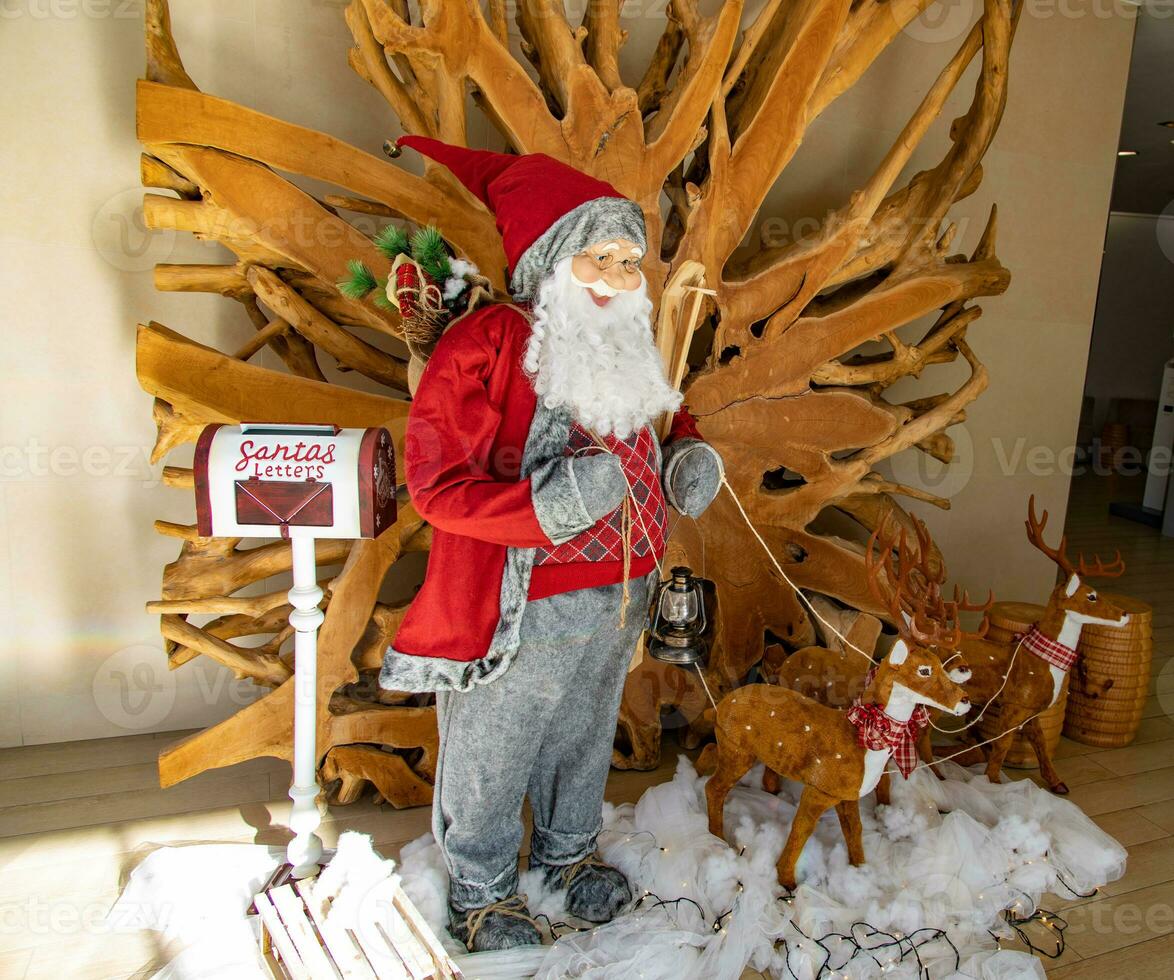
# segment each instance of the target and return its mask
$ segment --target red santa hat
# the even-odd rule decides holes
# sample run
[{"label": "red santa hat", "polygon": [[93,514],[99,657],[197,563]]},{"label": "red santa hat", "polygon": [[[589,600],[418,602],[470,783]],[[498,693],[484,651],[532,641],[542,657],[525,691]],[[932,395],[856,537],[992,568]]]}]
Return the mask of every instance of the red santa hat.
[{"label": "red santa hat", "polygon": [[511,292],[519,299],[532,299],[539,285],[559,260],[578,253],[593,243],[621,237],[647,248],[642,210],[606,182],[598,180],[544,154],[511,155],[456,146],[426,137],[410,135],[398,138],[396,146],[408,146],[444,165],[494,213],[511,272]]}]

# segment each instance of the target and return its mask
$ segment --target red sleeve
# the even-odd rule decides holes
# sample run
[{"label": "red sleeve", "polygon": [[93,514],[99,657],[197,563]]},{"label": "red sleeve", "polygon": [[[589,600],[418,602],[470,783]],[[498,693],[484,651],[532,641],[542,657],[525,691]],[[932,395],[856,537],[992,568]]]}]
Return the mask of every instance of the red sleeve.
[{"label": "red sleeve", "polygon": [[500,481],[487,468],[502,416],[489,399],[486,383],[501,352],[483,323],[467,323],[444,337],[427,365],[410,410],[405,439],[405,475],[410,496],[422,517],[439,529],[488,542],[515,547],[550,546],[550,540],[541,529],[532,504],[530,479]]},{"label": "red sleeve", "polygon": [[674,415],[665,442],[666,446],[682,438],[691,438],[704,441],[703,437],[698,429],[696,420],[684,405]]}]

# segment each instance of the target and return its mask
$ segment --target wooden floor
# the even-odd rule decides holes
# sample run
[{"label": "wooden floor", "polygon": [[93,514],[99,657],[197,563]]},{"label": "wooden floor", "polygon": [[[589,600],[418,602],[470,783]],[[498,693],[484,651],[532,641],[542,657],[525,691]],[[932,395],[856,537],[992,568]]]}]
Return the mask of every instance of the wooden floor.
[{"label": "wooden floor", "polygon": [[[284,844],[289,766],[266,759],[207,774],[165,791],[158,788],[154,760],[160,748],[176,735],[131,737],[0,751],[0,871],[5,893],[0,902],[0,980],[75,980],[149,977],[163,956],[153,932],[112,932],[102,923],[126,873],[154,845],[187,841],[241,841]],[[1057,764],[1075,802],[1130,850],[1128,873],[1093,899],[1068,903],[1049,898],[1048,905],[1068,918],[1068,948],[1061,960],[1047,964],[1053,978],[1165,978],[1174,976],[1174,666],[1174,544],[1149,529],[1107,516],[1106,501],[1136,494],[1136,484],[1111,487],[1102,479],[1075,485],[1068,527],[1072,549],[1108,551],[1120,546],[1129,568],[1117,588],[1155,604],[1155,668],[1144,720],[1135,745],[1105,752],[1064,740]],[[333,810],[322,832],[328,847],[345,828],[368,832],[383,852],[393,857],[402,845],[428,831],[429,809],[398,811],[365,802]],[[659,770],[647,773],[611,773],[607,797],[615,802],[636,800],[645,788],[672,775],[675,752]]]}]

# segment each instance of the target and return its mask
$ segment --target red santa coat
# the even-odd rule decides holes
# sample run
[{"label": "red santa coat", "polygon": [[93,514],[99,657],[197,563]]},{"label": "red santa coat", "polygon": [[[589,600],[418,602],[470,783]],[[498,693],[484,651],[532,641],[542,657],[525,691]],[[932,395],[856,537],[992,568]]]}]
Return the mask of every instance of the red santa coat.
[{"label": "red santa coat", "polygon": [[[533,504],[530,478],[522,476],[523,456],[537,407],[536,394],[521,365],[530,334],[529,320],[515,307],[499,304],[482,308],[459,321],[441,339],[424,372],[409,415],[403,460],[409,493],[420,515],[434,527],[425,582],[408,610],[389,650],[381,677],[382,686],[413,690],[435,689],[411,661],[426,657],[471,664],[489,654],[502,616],[502,583],[510,550],[554,545],[539,525]],[[670,439],[699,436],[692,418],[682,411],[675,419]],[[464,688],[472,671],[465,671],[460,682],[434,686]],[[477,668],[480,675],[495,673],[490,665]]]}]

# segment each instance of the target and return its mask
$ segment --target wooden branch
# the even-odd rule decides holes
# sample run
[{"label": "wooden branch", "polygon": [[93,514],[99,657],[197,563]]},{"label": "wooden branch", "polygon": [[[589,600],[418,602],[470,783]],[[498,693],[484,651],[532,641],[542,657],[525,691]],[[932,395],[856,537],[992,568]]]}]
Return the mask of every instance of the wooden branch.
[{"label": "wooden branch", "polygon": [[257,655],[208,634],[186,622],[181,616],[168,614],[161,617],[161,631],[166,638],[190,647],[232,670],[238,678],[248,678],[259,684],[275,687],[285,682],[292,674],[290,668],[278,658],[270,655]]},{"label": "wooden branch", "polygon": [[751,345],[727,363],[700,373],[686,391],[686,399],[695,414],[706,415],[729,403],[731,392],[751,391],[767,398],[803,392],[817,366],[879,336],[886,330],[914,320],[961,297],[996,294],[1005,290],[1010,280],[1006,269],[995,259],[971,263],[943,265],[907,279],[884,283],[846,310],[823,317],[801,318],[786,330],[775,333],[768,322],[762,341]]},{"label": "wooden branch", "polygon": [[663,113],[663,119],[657,128],[659,134],[649,146],[644,159],[637,196],[643,198],[658,190],[671,170],[676,167],[695,144],[697,135],[719,90],[723,73],[736,37],[742,10],[742,0],[728,0],[704,33],[703,50],[696,59],[691,56],[686,76],[677,83],[677,97],[671,110]]},{"label": "wooden branch", "polygon": [[351,335],[322,314],[270,270],[254,266],[248,273],[248,281],[260,299],[309,341],[335,357],[341,364],[385,385],[407,392],[407,366],[382,351]]},{"label": "wooden branch", "polygon": [[547,110],[545,97],[486,23],[476,0],[457,0],[429,4],[424,27],[412,27],[381,0],[362,0],[375,37],[391,53],[409,52],[413,57],[437,65],[443,60],[446,72],[453,77],[468,77],[476,84],[487,103],[495,107],[496,121],[519,152],[546,152],[558,156],[562,142],[560,127]]},{"label": "wooden branch", "polygon": [[[295,375],[314,381],[325,382],[326,380],[318,364],[314,346],[294,331],[270,332],[268,345]],[[270,329],[271,320],[260,308],[254,295],[250,295],[240,302],[258,334],[264,333]]]},{"label": "wooden branch", "polygon": [[385,52],[375,37],[364,7],[360,0],[352,0],[345,12],[345,19],[357,44],[348,57],[352,68],[376,88],[392,108],[405,132],[432,136],[436,135],[435,125],[425,116],[404,85],[391,70],[387,62]]},{"label": "wooden branch", "polygon": [[669,82],[677,63],[685,38],[685,33],[670,4],[667,9],[665,26],[644,74],[637,87],[638,104],[640,112],[645,116],[658,110],[669,89]]},{"label": "wooden branch", "polygon": [[587,32],[585,53],[587,62],[597,75],[604,86],[611,92],[623,86],[619,68],[619,50],[627,37],[627,32],[620,29],[620,11],[624,0],[588,0],[582,23]]},{"label": "wooden branch", "polygon": [[403,218],[404,216],[390,207],[382,203],[351,196],[331,194],[327,194],[324,198],[325,203],[334,208],[372,215],[387,218]]},{"label": "wooden branch", "polygon": [[[515,17],[525,43],[523,48],[539,73],[542,90],[552,97],[557,107],[565,113],[570,107],[569,86],[570,78],[578,68],[586,66],[580,41],[567,22],[563,0],[517,0]],[[595,75],[595,85],[600,83]]]},{"label": "wooden branch", "polygon": [[157,290],[169,292],[196,292],[215,293],[239,300],[253,294],[240,265],[159,264],[154,267],[154,285]]},{"label": "wooden branch", "polygon": [[327,417],[342,427],[363,427],[387,424],[400,445],[409,403],[300,378],[243,363],[193,342],[157,323],[138,327],[137,366],[139,381],[146,391],[166,401],[170,412],[181,411],[187,428],[184,434],[194,440],[204,424],[215,421],[234,423],[259,417],[274,422],[313,423]]},{"label": "wooden branch", "polygon": [[810,102],[809,109],[812,118],[817,117],[830,103],[856,83],[881,52],[914,20],[932,4],[933,0],[863,0],[850,11],[840,38]]},{"label": "wooden branch", "polygon": [[[396,523],[377,539],[356,541],[345,567],[334,584],[333,592],[319,636],[318,713],[318,748],[323,756],[334,746],[331,735],[329,708],[332,692],[344,683],[353,682],[357,675],[349,656],[360,639],[387,571],[401,553],[401,541],[417,531],[421,521],[413,509],[405,507]],[[293,757],[291,736],[293,687],[292,679],[222,722],[188,738],[161,753],[159,761],[160,782],[165,788],[209,768],[218,768],[263,755],[289,760]]]},{"label": "wooden branch", "polygon": [[274,318],[260,330],[244,345],[232,355],[236,360],[247,361],[265,346],[280,338],[286,337],[292,328],[288,322],[280,318]]},{"label": "wooden branch", "polygon": [[152,81],[193,90],[197,88],[185,69],[176,47],[172,32],[168,0],[147,0],[145,12],[146,62],[146,77]]},{"label": "wooden branch", "polygon": [[287,591],[277,591],[258,596],[241,597],[237,596],[216,596],[175,600],[154,600],[146,602],[146,610],[149,614],[194,615],[217,614],[227,614],[257,617],[273,609],[287,604]]},{"label": "wooden branch", "polygon": [[172,488],[189,489],[194,489],[194,472],[190,467],[164,466],[162,476],[162,484]]},{"label": "wooden branch", "polygon": [[736,323],[754,321],[780,309],[777,296],[787,297],[786,309],[798,311],[819,291],[837,283],[859,279],[895,256],[906,235],[895,232],[908,226],[909,207],[920,197],[906,194],[907,205],[889,215],[884,223],[890,234],[877,234],[882,247],[874,251],[861,250],[860,242],[869,240],[867,225],[881,206],[883,198],[938,115],[980,46],[979,27],[973,29],[933,85],[861,192],[854,194],[847,207],[828,218],[818,239],[783,249],[774,261],[742,281],[727,284],[724,294],[730,319]]},{"label": "wooden branch", "polygon": [[[340,186],[382,203],[420,224],[443,223],[446,237],[498,284],[505,260],[492,216],[469,195],[456,199],[425,180],[322,133],[291,124],[210,96],[139,82],[137,134],[147,144],[188,143],[212,147]],[[341,266],[350,258],[363,258],[365,253],[350,252],[353,232],[340,228],[325,235]],[[376,255],[370,256],[371,268],[381,268]]]},{"label": "wooden branch", "polygon": [[194,200],[200,198],[200,191],[197,185],[183,177],[159,159],[145,153],[140,155],[140,181],[144,186],[171,190],[183,198]]}]

